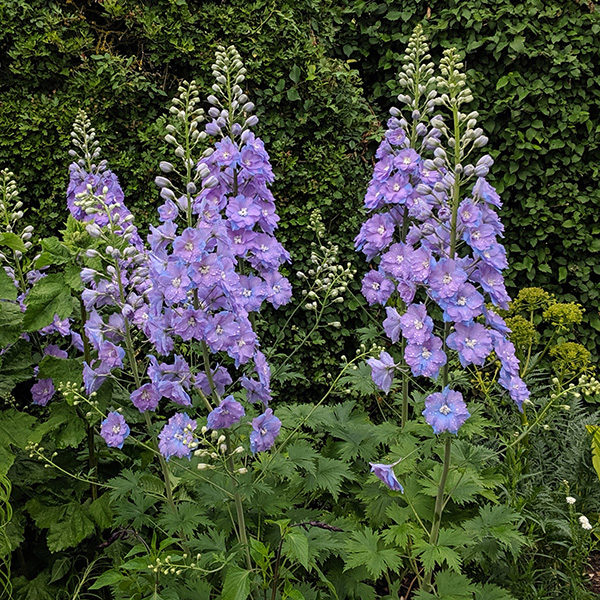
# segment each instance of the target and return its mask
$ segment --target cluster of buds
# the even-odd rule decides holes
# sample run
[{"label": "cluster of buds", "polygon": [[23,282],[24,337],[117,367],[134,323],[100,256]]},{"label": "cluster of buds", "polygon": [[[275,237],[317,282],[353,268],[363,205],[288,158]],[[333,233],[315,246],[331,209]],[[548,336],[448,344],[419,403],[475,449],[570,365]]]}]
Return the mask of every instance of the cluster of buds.
[{"label": "cluster of buds", "polygon": [[[344,302],[343,295],[348,289],[349,282],[353,280],[357,270],[352,267],[350,262],[345,265],[339,264],[339,246],[330,241],[324,243],[322,238],[326,232],[318,209],[311,214],[310,226],[318,240],[311,243],[311,251],[310,262],[313,266],[309,270],[307,275],[302,272],[297,272],[297,278],[313,282],[309,288],[302,291],[303,296],[307,298],[304,309],[319,312],[335,304]],[[328,324],[334,327],[341,327],[340,323],[336,321]]]},{"label": "cluster of buds", "polygon": [[[19,221],[24,217],[23,204],[19,197],[19,193],[13,173],[7,169],[3,169],[0,173],[0,218],[5,232],[13,234],[18,237],[17,243],[6,244],[13,248],[16,258],[20,259],[23,251],[17,248],[28,250],[32,247],[31,237],[32,238],[34,228],[30,225],[25,226],[19,231]],[[0,252],[0,260],[5,261],[6,257]]]}]

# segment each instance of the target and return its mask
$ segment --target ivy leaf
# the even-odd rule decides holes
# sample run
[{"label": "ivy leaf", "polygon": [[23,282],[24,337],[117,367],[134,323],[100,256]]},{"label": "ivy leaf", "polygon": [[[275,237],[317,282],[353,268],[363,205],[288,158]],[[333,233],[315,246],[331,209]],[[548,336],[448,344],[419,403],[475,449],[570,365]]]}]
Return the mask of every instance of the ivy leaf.
[{"label": "ivy leaf", "polygon": [[29,294],[26,302],[27,308],[24,316],[23,325],[25,331],[29,332],[38,330],[52,323],[55,313],[60,319],[64,319],[71,315],[73,306],[69,287],[65,284],[64,277],[60,274],[52,274],[40,280],[34,285]]},{"label": "ivy leaf", "polygon": [[253,573],[232,564],[227,570],[225,575],[221,597],[221,600],[246,600],[246,599],[250,593],[250,578]]},{"label": "ivy leaf", "polygon": [[380,535],[370,529],[366,528],[361,531],[357,531],[353,532],[352,537],[347,543],[346,547],[348,554],[344,570],[364,566],[371,576],[373,580],[378,580],[385,570],[395,571],[401,566],[402,561],[396,549],[387,547]]},{"label": "ivy leaf", "polygon": [[300,95],[295,87],[288,89],[286,93],[288,100],[292,101],[296,101],[301,100],[301,99]]},{"label": "ivy leaf", "polygon": [[295,64],[294,64],[290,72],[289,76],[292,81],[297,84],[299,82],[301,74],[301,69]]}]

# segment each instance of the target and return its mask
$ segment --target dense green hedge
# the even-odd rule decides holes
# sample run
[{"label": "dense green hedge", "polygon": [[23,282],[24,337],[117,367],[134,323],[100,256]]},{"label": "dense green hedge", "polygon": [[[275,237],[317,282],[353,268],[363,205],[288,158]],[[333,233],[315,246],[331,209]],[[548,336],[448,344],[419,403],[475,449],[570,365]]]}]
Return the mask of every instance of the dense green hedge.
[{"label": "dense green hedge", "polygon": [[[588,311],[587,341],[592,348],[600,342],[597,252],[600,248],[599,129],[600,11],[594,13],[592,2],[481,0],[450,1],[276,0],[209,2],[179,0],[64,0],[3,0],[0,7],[0,165],[13,169],[33,210],[30,216],[44,233],[53,232],[63,221],[70,127],[78,107],[87,109],[103,142],[103,154],[123,183],[130,207],[145,222],[153,219],[158,196],[153,185],[157,160],[167,154],[161,138],[167,103],[182,78],[194,78],[208,91],[211,82],[210,69],[217,43],[235,44],[248,63],[248,93],[256,102],[261,123],[257,129],[267,144],[278,177],[273,190],[279,202],[283,242],[293,249],[294,270],[305,266],[312,234],[306,229],[311,209],[320,207],[331,236],[342,245],[344,255],[365,269],[350,247],[362,219],[360,208],[381,123],[398,90],[395,75],[404,46],[416,22],[423,21],[436,55],[452,44],[465,51],[475,97],[474,107],[480,110],[497,162],[492,175],[505,200],[506,239],[512,265],[511,284],[538,284],[582,302]],[[349,331],[362,320],[362,307],[353,299],[342,313],[347,327],[328,335],[325,356],[322,351],[311,376],[321,377],[346,345],[356,344]]]}]

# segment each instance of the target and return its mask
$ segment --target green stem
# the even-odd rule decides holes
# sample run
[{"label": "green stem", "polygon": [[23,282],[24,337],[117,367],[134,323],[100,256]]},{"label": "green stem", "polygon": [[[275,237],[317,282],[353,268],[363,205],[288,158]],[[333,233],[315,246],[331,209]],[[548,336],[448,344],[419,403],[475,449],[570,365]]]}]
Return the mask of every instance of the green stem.
[{"label": "green stem", "polygon": [[[434,510],[434,517],[430,534],[429,544],[433,545],[437,544],[441,524],[444,505],[444,495],[446,483],[450,467],[452,437],[448,435],[445,442],[444,459],[442,472],[438,488]],[[423,584],[426,591],[432,591],[433,568],[426,573]]]}]

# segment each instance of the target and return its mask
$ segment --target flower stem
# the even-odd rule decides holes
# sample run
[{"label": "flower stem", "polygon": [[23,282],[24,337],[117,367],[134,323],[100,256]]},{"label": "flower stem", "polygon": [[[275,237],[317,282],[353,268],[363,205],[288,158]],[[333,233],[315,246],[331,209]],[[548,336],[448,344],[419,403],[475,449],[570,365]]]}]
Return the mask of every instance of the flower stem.
[{"label": "flower stem", "polygon": [[[443,468],[438,488],[434,510],[434,516],[429,541],[430,545],[435,545],[438,541],[444,505],[444,495],[446,483],[450,467],[452,437],[448,435],[445,442]],[[433,568],[425,574],[423,586],[426,591],[431,591],[432,587]]]}]

